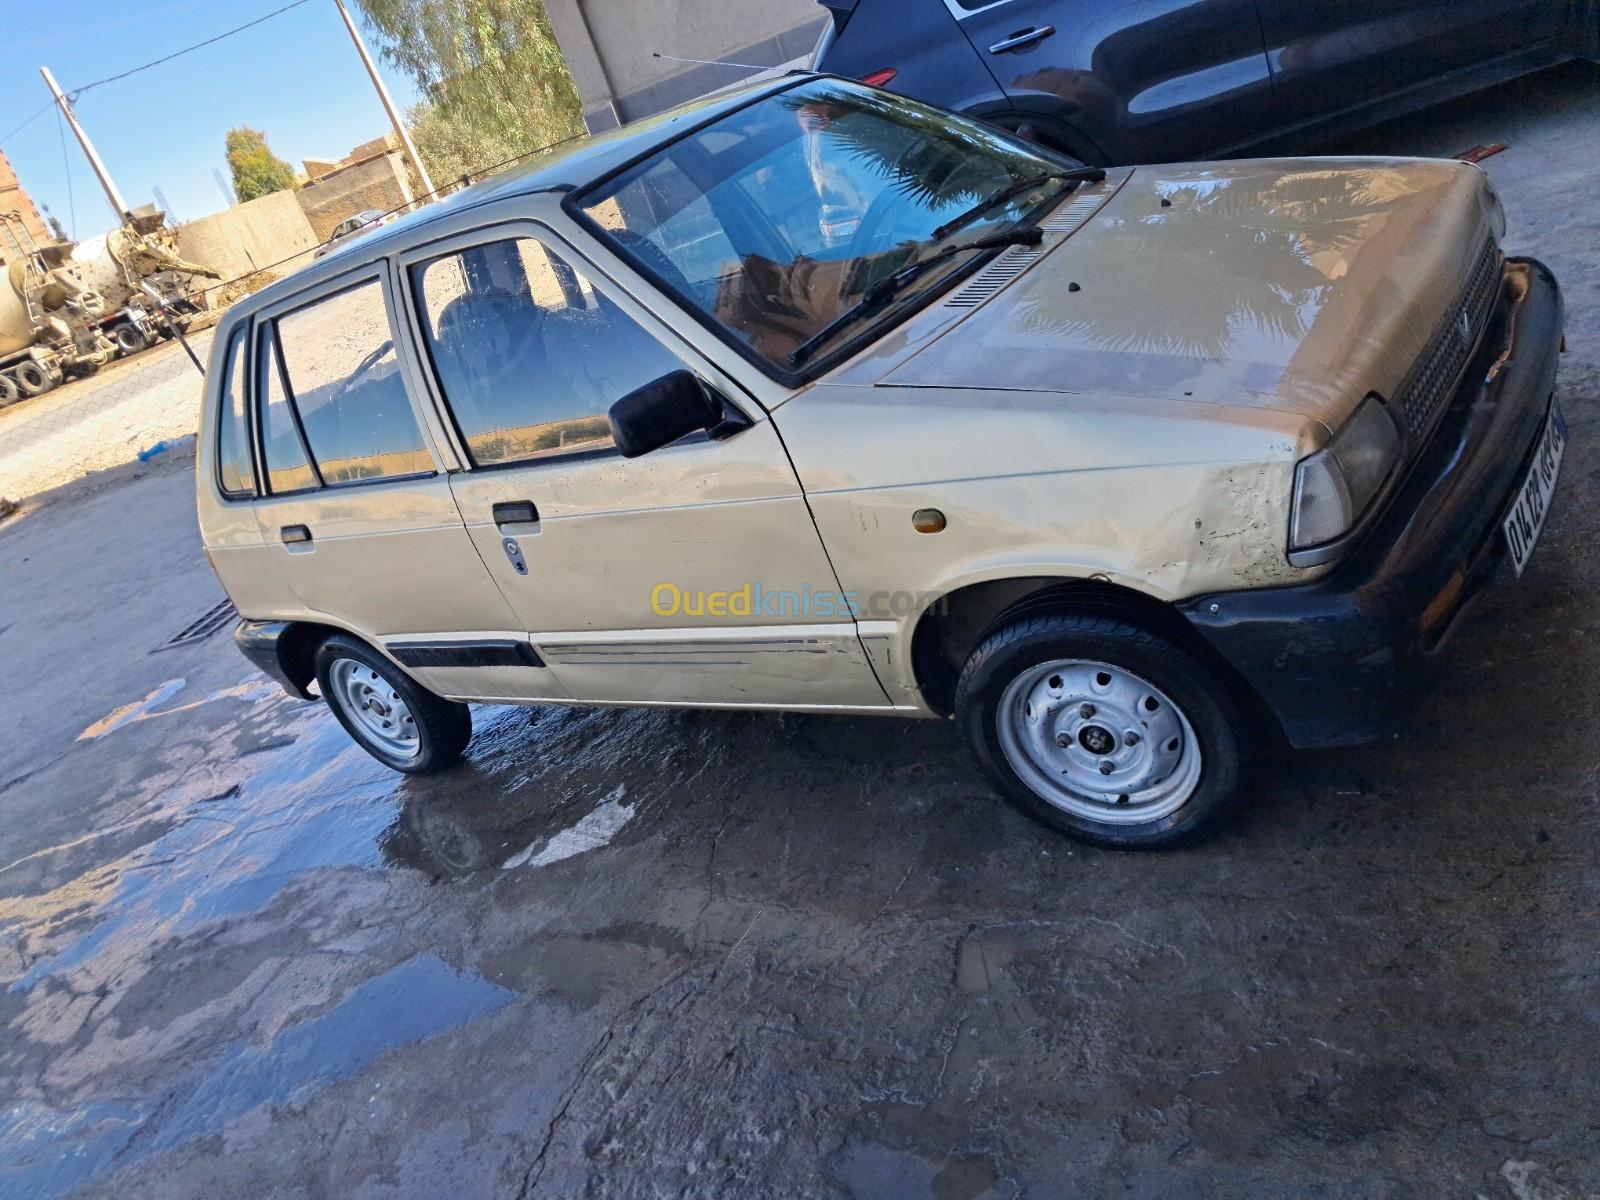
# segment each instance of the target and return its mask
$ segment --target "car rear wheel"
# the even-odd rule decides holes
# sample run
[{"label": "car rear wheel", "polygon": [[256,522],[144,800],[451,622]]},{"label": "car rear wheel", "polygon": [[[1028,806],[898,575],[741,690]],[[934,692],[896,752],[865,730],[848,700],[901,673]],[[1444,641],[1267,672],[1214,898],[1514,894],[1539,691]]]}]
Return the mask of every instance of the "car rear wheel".
[{"label": "car rear wheel", "polygon": [[1237,797],[1242,772],[1238,711],[1224,685],[1174,641],[1119,617],[1062,611],[1021,618],[992,631],[970,656],[957,687],[957,717],[980,763],[1015,807],[1053,828],[1094,844],[1119,848],[1161,848],[1189,841],[1216,829]]},{"label": "car rear wheel", "polygon": [[9,375],[0,374],[0,407],[6,407],[16,402],[21,398],[21,394],[16,384]]},{"label": "car rear wheel", "polygon": [[374,757],[396,771],[414,774],[430,773],[448,767],[460,757],[471,736],[471,715],[467,705],[444,699],[424,689],[393,664],[364,643],[347,635],[335,634],[322,643],[316,655],[316,675],[321,693],[332,711],[351,737]]}]

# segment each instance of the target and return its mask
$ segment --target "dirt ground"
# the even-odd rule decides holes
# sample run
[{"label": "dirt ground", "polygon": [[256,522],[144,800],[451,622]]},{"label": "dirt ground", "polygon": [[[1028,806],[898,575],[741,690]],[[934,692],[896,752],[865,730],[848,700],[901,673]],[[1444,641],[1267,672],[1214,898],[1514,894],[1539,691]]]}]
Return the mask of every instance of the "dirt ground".
[{"label": "dirt ground", "polygon": [[1212,843],[1164,856],[1091,851],[1047,833],[1000,804],[948,724],[778,715],[478,707],[468,763],[432,780],[400,779],[364,756],[320,706],[292,701],[252,672],[223,636],[156,650],[222,597],[199,552],[189,463],[179,456],[101,474],[0,526],[0,1194],[31,1197],[400,1196],[1286,1198],[1573,1200],[1600,1195],[1600,560],[1600,152],[1600,68],[1553,71],[1388,127],[1339,149],[1441,154],[1499,140],[1511,148],[1486,162],[1510,212],[1509,250],[1544,257],[1566,287],[1569,337],[1560,382],[1572,436],[1548,529],[1525,578],[1496,589],[1452,645],[1437,685],[1390,744],[1262,762],[1239,821]]}]

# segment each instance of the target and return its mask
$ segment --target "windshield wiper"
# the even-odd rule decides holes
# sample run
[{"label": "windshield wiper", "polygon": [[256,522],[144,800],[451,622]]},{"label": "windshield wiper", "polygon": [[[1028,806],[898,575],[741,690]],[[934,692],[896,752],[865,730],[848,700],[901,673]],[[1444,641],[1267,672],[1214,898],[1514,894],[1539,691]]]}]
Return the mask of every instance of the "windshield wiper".
[{"label": "windshield wiper", "polygon": [[1014,245],[1038,245],[1043,238],[1042,230],[1035,226],[1022,226],[970,241],[945,247],[929,257],[915,261],[869,287],[862,295],[861,299],[794,349],[788,356],[791,365],[798,365],[841,330],[859,319],[876,314],[898,292],[924,273],[956,256],[967,252],[999,248]]},{"label": "windshield wiper", "polygon": [[995,191],[967,210],[938,227],[931,234],[933,241],[945,237],[975,220],[986,212],[999,207],[1026,192],[1054,180],[1073,183],[1104,180],[1106,173],[1102,168],[1087,167],[1076,169],[1050,172],[1018,181]]}]

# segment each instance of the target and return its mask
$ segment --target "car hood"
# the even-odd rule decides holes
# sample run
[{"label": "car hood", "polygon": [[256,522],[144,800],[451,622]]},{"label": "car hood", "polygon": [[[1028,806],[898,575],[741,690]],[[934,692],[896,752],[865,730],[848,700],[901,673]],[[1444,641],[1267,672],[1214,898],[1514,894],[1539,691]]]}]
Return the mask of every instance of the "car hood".
[{"label": "car hood", "polygon": [[[1499,206],[1481,171],[1449,160],[1303,159],[1138,167],[1086,222],[1048,239],[1017,277],[957,319],[950,312],[923,337],[897,339],[858,360],[834,383],[1124,395],[1277,409],[1319,419],[1334,428],[1370,390],[1391,397],[1459,295],[1488,238],[1500,232]],[[998,265],[998,260],[929,310],[935,321]]]}]

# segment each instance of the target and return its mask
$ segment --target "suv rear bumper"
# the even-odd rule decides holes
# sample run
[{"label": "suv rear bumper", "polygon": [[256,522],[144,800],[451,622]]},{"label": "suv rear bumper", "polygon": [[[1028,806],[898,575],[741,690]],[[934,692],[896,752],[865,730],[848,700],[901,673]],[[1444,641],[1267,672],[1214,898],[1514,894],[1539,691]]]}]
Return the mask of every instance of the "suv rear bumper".
[{"label": "suv rear bumper", "polygon": [[1358,744],[1383,738],[1396,725],[1406,682],[1418,660],[1438,648],[1472,599],[1502,570],[1507,553],[1500,526],[1529,468],[1553,398],[1564,315],[1559,287],[1549,270],[1534,259],[1509,259],[1505,265],[1504,293],[1491,325],[1438,426],[1380,516],[1352,553],[1331,572],[1311,584],[1199,596],[1179,606],[1203,637],[1241,674],[1274,713],[1291,745],[1304,748]]}]

